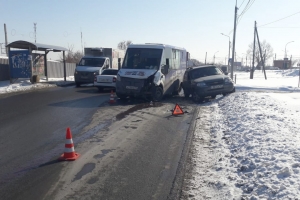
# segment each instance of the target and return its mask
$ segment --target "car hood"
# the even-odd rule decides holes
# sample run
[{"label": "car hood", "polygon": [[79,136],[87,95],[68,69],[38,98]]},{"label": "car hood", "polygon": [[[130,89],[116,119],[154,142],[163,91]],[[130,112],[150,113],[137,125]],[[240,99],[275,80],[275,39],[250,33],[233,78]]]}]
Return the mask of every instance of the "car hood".
[{"label": "car hood", "polygon": [[94,67],[90,66],[92,67],[86,66],[77,66],[76,69],[76,71],[93,72],[95,72],[100,70],[102,68],[100,67]]},{"label": "car hood", "polygon": [[139,79],[145,79],[154,74],[157,70],[141,69],[120,69],[118,73],[121,77],[125,77]]},{"label": "car hood", "polygon": [[209,76],[203,77],[196,79],[192,80],[195,82],[200,82],[219,80],[225,80],[223,79],[227,76],[223,75],[212,75],[214,76]]}]

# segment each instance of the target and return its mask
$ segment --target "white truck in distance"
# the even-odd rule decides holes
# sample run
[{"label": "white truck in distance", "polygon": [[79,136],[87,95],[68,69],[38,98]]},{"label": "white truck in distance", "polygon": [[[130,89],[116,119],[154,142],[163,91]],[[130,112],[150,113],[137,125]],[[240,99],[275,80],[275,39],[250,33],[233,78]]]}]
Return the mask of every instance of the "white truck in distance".
[{"label": "white truck in distance", "polygon": [[92,47],[94,48],[85,48],[84,51],[84,55],[80,61],[77,65],[75,70],[74,77],[77,88],[78,87],[82,84],[94,83],[94,79],[95,75],[97,75],[101,74],[104,69],[107,69],[112,68],[117,69],[120,67],[122,60],[124,57],[124,51],[110,48],[96,48]]}]

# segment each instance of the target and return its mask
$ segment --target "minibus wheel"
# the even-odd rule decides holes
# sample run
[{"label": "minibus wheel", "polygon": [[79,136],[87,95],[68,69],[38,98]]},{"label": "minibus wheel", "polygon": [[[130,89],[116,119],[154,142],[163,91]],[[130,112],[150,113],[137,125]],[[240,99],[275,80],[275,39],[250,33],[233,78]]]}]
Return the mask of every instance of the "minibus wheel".
[{"label": "minibus wheel", "polygon": [[163,96],[163,89],[160,87],[156,87],[153,89],[152,96],[152,97],[154,101],[158,101],[162,100]]}]

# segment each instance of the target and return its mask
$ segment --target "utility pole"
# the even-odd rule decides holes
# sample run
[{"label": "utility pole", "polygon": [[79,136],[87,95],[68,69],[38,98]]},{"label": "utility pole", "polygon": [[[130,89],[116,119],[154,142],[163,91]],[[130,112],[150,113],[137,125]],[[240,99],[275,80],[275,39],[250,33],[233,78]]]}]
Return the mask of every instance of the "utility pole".
[{"label": "utility pole", "polygon": [[276,59],[276,52],[275,54],[275,61]]},{"label": "utility pole", "polygon": [[262,51],[260,43],[258,34],[257,29],[257,27],[255,27],[257,39],[258,40],[258,44],[259,48],[261,61],[263,66],[264,75],[266,80],[267,80],[266,74],[264,61],[262,53]]},{"label": "utility pole", "polygon": [[[264,56],[264,60],[263,61],[265,66],[266,64],[266,50],[265,48]],[[263,68],[262,71],[263,73]]]},{"label": "utility pole", "polygon": [[4,24],[4,28],[5,40],[5,45],[6,49],[5,47],[6,51],[6,55],[8,58],[8,48],[6,47],[8,44],[7,35],[6,24]]},{"label": "utility pole", "polygon": [[81,32],[81,42],[82,52],[82,56],[83,54],[83,49],[82,36],[82,30]]},{"label": "utility pole", "polygon": [[35,39],[35,44],[36,42],[36,27],[37,23],[34,23],[34,31],[35,37],[34,35]]},{"label": "utility pole", "polygon": [[254,63],[255,59],[255,50],[256,36],[256,22],[255,20],[254,29],[254,36],[253,49],[253,53],[252,64],[252,68],[250,72],[250,79],[253,79],[254,71],[254,65],[255,61]]},{"label": "utility pole", "polygon": [[236,26],[237,10],[238,10],[237,5],[237,0],[236,1],[235,9],[234,20],[234,29],[233,42],[232,53],[233,57],[232,55],[231,66],[231,78],[233,81],[233,74],[234,60],[235,46],[236,30]]},{"label": "utility pole", "polygon": [[207,53],[206,51],[205,60],[205,65],[206,65]]}]

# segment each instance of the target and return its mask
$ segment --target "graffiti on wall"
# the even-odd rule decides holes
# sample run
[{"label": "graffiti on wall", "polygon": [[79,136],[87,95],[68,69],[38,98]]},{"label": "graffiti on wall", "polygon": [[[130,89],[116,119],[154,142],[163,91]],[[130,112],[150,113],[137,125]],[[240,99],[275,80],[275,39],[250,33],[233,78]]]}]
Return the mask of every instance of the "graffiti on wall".
[{"label": "graffiti on wall", "polygon": [[11,78],[30,78],[32,73],[31,72],[31,55],[29,54],[29,50],[12,50],[10,51],[9,52],[9,56],[10,74]]}]

